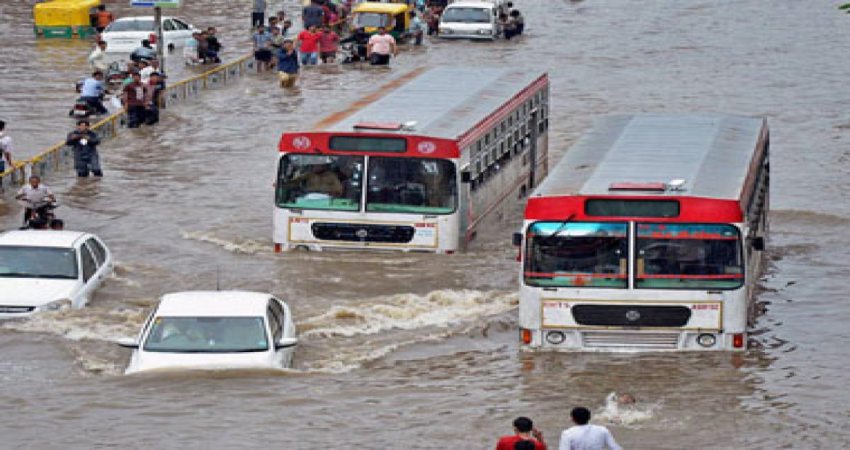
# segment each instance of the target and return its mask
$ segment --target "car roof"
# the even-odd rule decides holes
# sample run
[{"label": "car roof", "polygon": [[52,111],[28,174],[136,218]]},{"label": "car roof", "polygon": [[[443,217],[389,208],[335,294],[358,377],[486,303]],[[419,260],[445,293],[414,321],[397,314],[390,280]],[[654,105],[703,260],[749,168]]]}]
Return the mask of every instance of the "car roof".
[{"label": "car roof", "polygon": [[89,233],[75,231],[35,230],[17,230],[0,233],[0,246],[22,246],[45,247],[59,247],[70,248],[74,246],[77,241],[89,236]]},{"label": "car roof", "polygon": [[[148,20],[152,21],[155,20],[155,16],[132,16],[130,17],[124,17],[118,18],[114,21],[118,22],[123,21],[144,20]],[[163,16],[162,18],[163,20],[170,19],[175,19],[175,18],[179,19],[178,17],[168,16]]]},{"label": "car roof", "polygon": [[447,9],[457,7],[472,7],[485,8],[490,9],[495,8],[495,3],[491,1],[475,0],[466,0],[464,1],[457,1],[448,5],[447,4]]},{"label": "car roof", "polygon": [[157,309],[157,316],[209,317],[220,316],[243,316],[254,317],[265,316],[269,300],[272,294],[243,291],[188,291],[167,294],[163,296]]}]

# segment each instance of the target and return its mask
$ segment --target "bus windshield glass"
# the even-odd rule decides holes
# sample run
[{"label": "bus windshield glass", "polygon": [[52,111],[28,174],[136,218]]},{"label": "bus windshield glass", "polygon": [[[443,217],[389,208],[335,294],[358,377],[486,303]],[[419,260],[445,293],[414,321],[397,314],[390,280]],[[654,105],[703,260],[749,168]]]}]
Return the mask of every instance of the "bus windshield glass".
[{"label": "bus windshield glass", "polygon": [[449,23],[457,22],[464,23],[490,23],[490,10],[485,8],[463,7],[451,7],[446,9],[442,18],[442,22]]},{"label": "bus windshield glass", "polygon": [[281,158],[277,183],[276,202],[278,206],[284,208],[359,211],[362,185],[362,176],[364,161],[363,156],[336,156],[309,154],[287,154]]},{"label": "bus windshield glass", "polygon": [[628,288],[628,225],[623,223],[559,222],[536,222],[529,227],[527,235],[527,254],[524,272],[525,283],[532,286],[549,287],[593,287]]},{"label": "bus windshield glass", "polygon": [[635,287],[649,289],[733,289],[741,286],[744,280],[739,230],[732,225],[700,224],[653,224],[641,223],[636,225],[636,249],[637,253]]},{"label": "bus windshield glass", "polygon": [[356,27],[386,27],[388,24],[388,16],[384,14],[378,13],[358,13],[356,17]]},{"label": "bus windshield glass", "polygon": [[456,174],[454,163],[448,160],[392,157],[373,157],[369,159],[366,211],[371,212],[432,214],[449,214],[455,211],[457,204]]}]

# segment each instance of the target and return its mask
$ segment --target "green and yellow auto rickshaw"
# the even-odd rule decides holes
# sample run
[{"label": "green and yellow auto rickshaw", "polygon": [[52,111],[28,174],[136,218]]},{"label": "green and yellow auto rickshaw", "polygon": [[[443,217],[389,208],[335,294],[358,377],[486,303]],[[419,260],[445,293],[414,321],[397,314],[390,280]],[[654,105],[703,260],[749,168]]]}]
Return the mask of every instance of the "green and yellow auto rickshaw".
[{"label": "green and yellow auto rickshaw", "polygon": [[403,41],[410,37],[411,33],[410,28],[411,19],[409,14],[411,7],[405,3],[388,3],[364,2],[356,5],[352,10],[351,29],[353,31],[359,28],[364,28],[367,33],[376,33],[379,27],[385,27],[390,34],[399,42]]}]

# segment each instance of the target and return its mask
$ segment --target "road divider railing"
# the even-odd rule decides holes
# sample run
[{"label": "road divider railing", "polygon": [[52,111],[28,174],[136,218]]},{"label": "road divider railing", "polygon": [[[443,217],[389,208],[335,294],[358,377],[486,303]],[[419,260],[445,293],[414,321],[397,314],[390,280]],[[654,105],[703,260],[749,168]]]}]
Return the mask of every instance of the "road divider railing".
[{"label": "road divider railing", "polygon": [[[167,86],[160,98],[160,107],[172,107],[198,95],[203,91],[225,86],[232,80],[243,76],[250,70],[255,68],[255,62],[252,55],[246,55],[226,64],[221,65],[201,74],[188,78]],[[27,176],[34,175],[45,177],[67,165],[73,161],[73,152],[64,140],[27,159],[16,161],[0,174],[0,196],[14,191],[26,182]],[[98,134],[102,141],[116,137],[126,126],[126,110],[123,109],[95,123],[91,128]]]}]

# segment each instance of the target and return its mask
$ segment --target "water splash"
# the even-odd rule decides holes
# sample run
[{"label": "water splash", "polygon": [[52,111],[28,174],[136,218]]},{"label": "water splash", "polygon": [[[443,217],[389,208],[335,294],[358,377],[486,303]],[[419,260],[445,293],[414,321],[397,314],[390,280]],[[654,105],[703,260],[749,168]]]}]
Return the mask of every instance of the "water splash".
[{"label": "water splash", "polygon": [[615,425],[637,428],[639,424],[646,422],[654,418],[656,412],[660,407],[659,403],[644,404],[632,403],[628,404],[624,404],[618,400],[621,394],[616,392],[612,392],[606,397],[604,405],[596,414],[594,417],[599,420]]},{"label": "water splash", "polygon": [[181,231],[181,237],[188,240],[193,240],[201,242],[213,244],[221,247],[230,252],[240,254],[249,254],[253,255],[258,254],[271,253],[273,248],[271,243],[248,239],[236,240],[230,240],[225,238],[219,237],[214,234],[207,231],[195,231],[191,232]]}]

